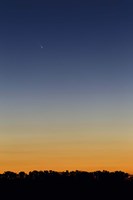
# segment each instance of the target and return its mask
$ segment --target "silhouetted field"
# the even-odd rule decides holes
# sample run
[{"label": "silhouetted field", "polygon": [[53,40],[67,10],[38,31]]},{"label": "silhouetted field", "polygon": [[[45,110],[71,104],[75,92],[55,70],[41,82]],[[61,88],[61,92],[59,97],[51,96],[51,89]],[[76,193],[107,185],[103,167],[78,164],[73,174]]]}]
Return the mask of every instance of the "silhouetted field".
[{"label": "silhouetted field", "polygon": [[0,175],[0,191],[1,199],[5,200],[6,199],[21,199],[25,200],[29,199],[48,200],[56,199],[63,200],[74,200],[78,199],[85,200],[102,199],[100,200],[128,199],[133,199],[133,178],[129,174],[119,171],[113,172],[103,171],[89,172],[73,171],[69,172],[69,171],[64,172],[46,171],[33,171],[28,174],[21,172],[17,173],[12,172],[8,171]]}]

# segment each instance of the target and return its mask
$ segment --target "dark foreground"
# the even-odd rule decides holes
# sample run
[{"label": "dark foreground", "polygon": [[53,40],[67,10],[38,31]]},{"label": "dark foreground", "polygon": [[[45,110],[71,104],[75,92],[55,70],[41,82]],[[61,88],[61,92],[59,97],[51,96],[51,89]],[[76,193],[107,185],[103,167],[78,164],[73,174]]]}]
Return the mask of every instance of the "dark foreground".
[{"label": "dark foreground", "polygon": [[0,193],[1,199],[6,200],[6,199],[21,200],[21,199],[26,200],[30,200],[34,199],[41,200],[55,200],[53,199],[62,200],[75,200],[79,199],[84,200],[91,200],[95,199],[108,200],[123,199],[127,200],[129,199],[133,199],[133,179],[126,173],[120,171],[114,172],[103,171],[103,172],[99,171],[95,172],[85,172],[75,171],[67,172],[69,171],[58,173],[60,172],[48,171],[32,171],[28,175],[23,172],[17,174],[13,172],[5,172],[4,174],[0,174]]}]

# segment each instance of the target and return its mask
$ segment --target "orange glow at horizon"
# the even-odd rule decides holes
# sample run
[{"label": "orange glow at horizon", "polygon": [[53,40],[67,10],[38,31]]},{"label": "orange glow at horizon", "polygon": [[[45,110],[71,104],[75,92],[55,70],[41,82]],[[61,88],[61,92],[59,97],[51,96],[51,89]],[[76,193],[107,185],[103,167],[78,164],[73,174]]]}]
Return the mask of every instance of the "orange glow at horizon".
[{"label": "orange glow at horizon", "polygon": [[[5,133],[1,137],[0,145],[1,159],[0,172],[8,171],[8,170],[17,172],[22,171],[28,172],[35,170],[53,170],[58,171],[73,170],[92,171],[103,170],[114,171],[119,170],[124,171],[129,173],[133,173],[132,167],[133,165],[133,150],[131,137],[132,129],[130,126],[125,129],[116,127],[113,130],[109,127],[96,126],[91,125],[87,126],[84,125],[76,128],[71,127],[60,126],[60,128],[56,126],[52,128],[44,127],[29,128],[25,126],[26,127],[20,130],[26,134],[17,134],[18,128],[15,127],[1,128],[1,132]],[[6,132],[10,132],[11,136],[12,137],[6,136]],[[124,136],[125,131],[129,134]],[[115,132],[117,132],[117,136],[116,138]],[[47,134],[43,133],[47,132]],[[91,134],[89,135],[89,131]]]}]

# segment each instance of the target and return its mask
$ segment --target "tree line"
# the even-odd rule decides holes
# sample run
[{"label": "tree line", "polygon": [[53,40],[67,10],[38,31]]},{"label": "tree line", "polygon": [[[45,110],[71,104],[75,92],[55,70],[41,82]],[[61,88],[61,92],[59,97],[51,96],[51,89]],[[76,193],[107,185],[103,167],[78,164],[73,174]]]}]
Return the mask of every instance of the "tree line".
[{"label": "tree line", "polygon": [[3,199],[24,199],[22,200],[31,199],[40,199],[49,200],[53,199],[72,200],[80,199],[91,200],[96,199],[111,200],[118,199],[116,200],[123,199],[133,199],[133,177],[127,173],[120,171],[111,172],[107,171],[97,171],[93,172],[79,171],[78,170],[74,171],[69,171],[59,172],[50,170],[40,171],[35,170],[28,173],[28,174],[22,171],[18,173],[7,171],[0,175],[0,193]]}]

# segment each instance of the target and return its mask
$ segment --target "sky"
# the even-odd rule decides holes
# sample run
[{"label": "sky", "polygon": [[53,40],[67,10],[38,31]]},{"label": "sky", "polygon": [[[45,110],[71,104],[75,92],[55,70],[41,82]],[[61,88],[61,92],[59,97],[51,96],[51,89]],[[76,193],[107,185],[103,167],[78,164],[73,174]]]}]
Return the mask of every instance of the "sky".
[{"label": "sky", "polygon": [[58,1],[51,0],[47,1],[43,0],[1,0],[0,3],[0,172],[9,171],[24,171],[28,172],[34,170],[55,170],[59,171],[70,170],[83,170],[88,171],[103,170],[107,170],[111,171],[120,170],[133,173],[133,82],[133,6],[133,2],[129,0],[68,0]]}]

